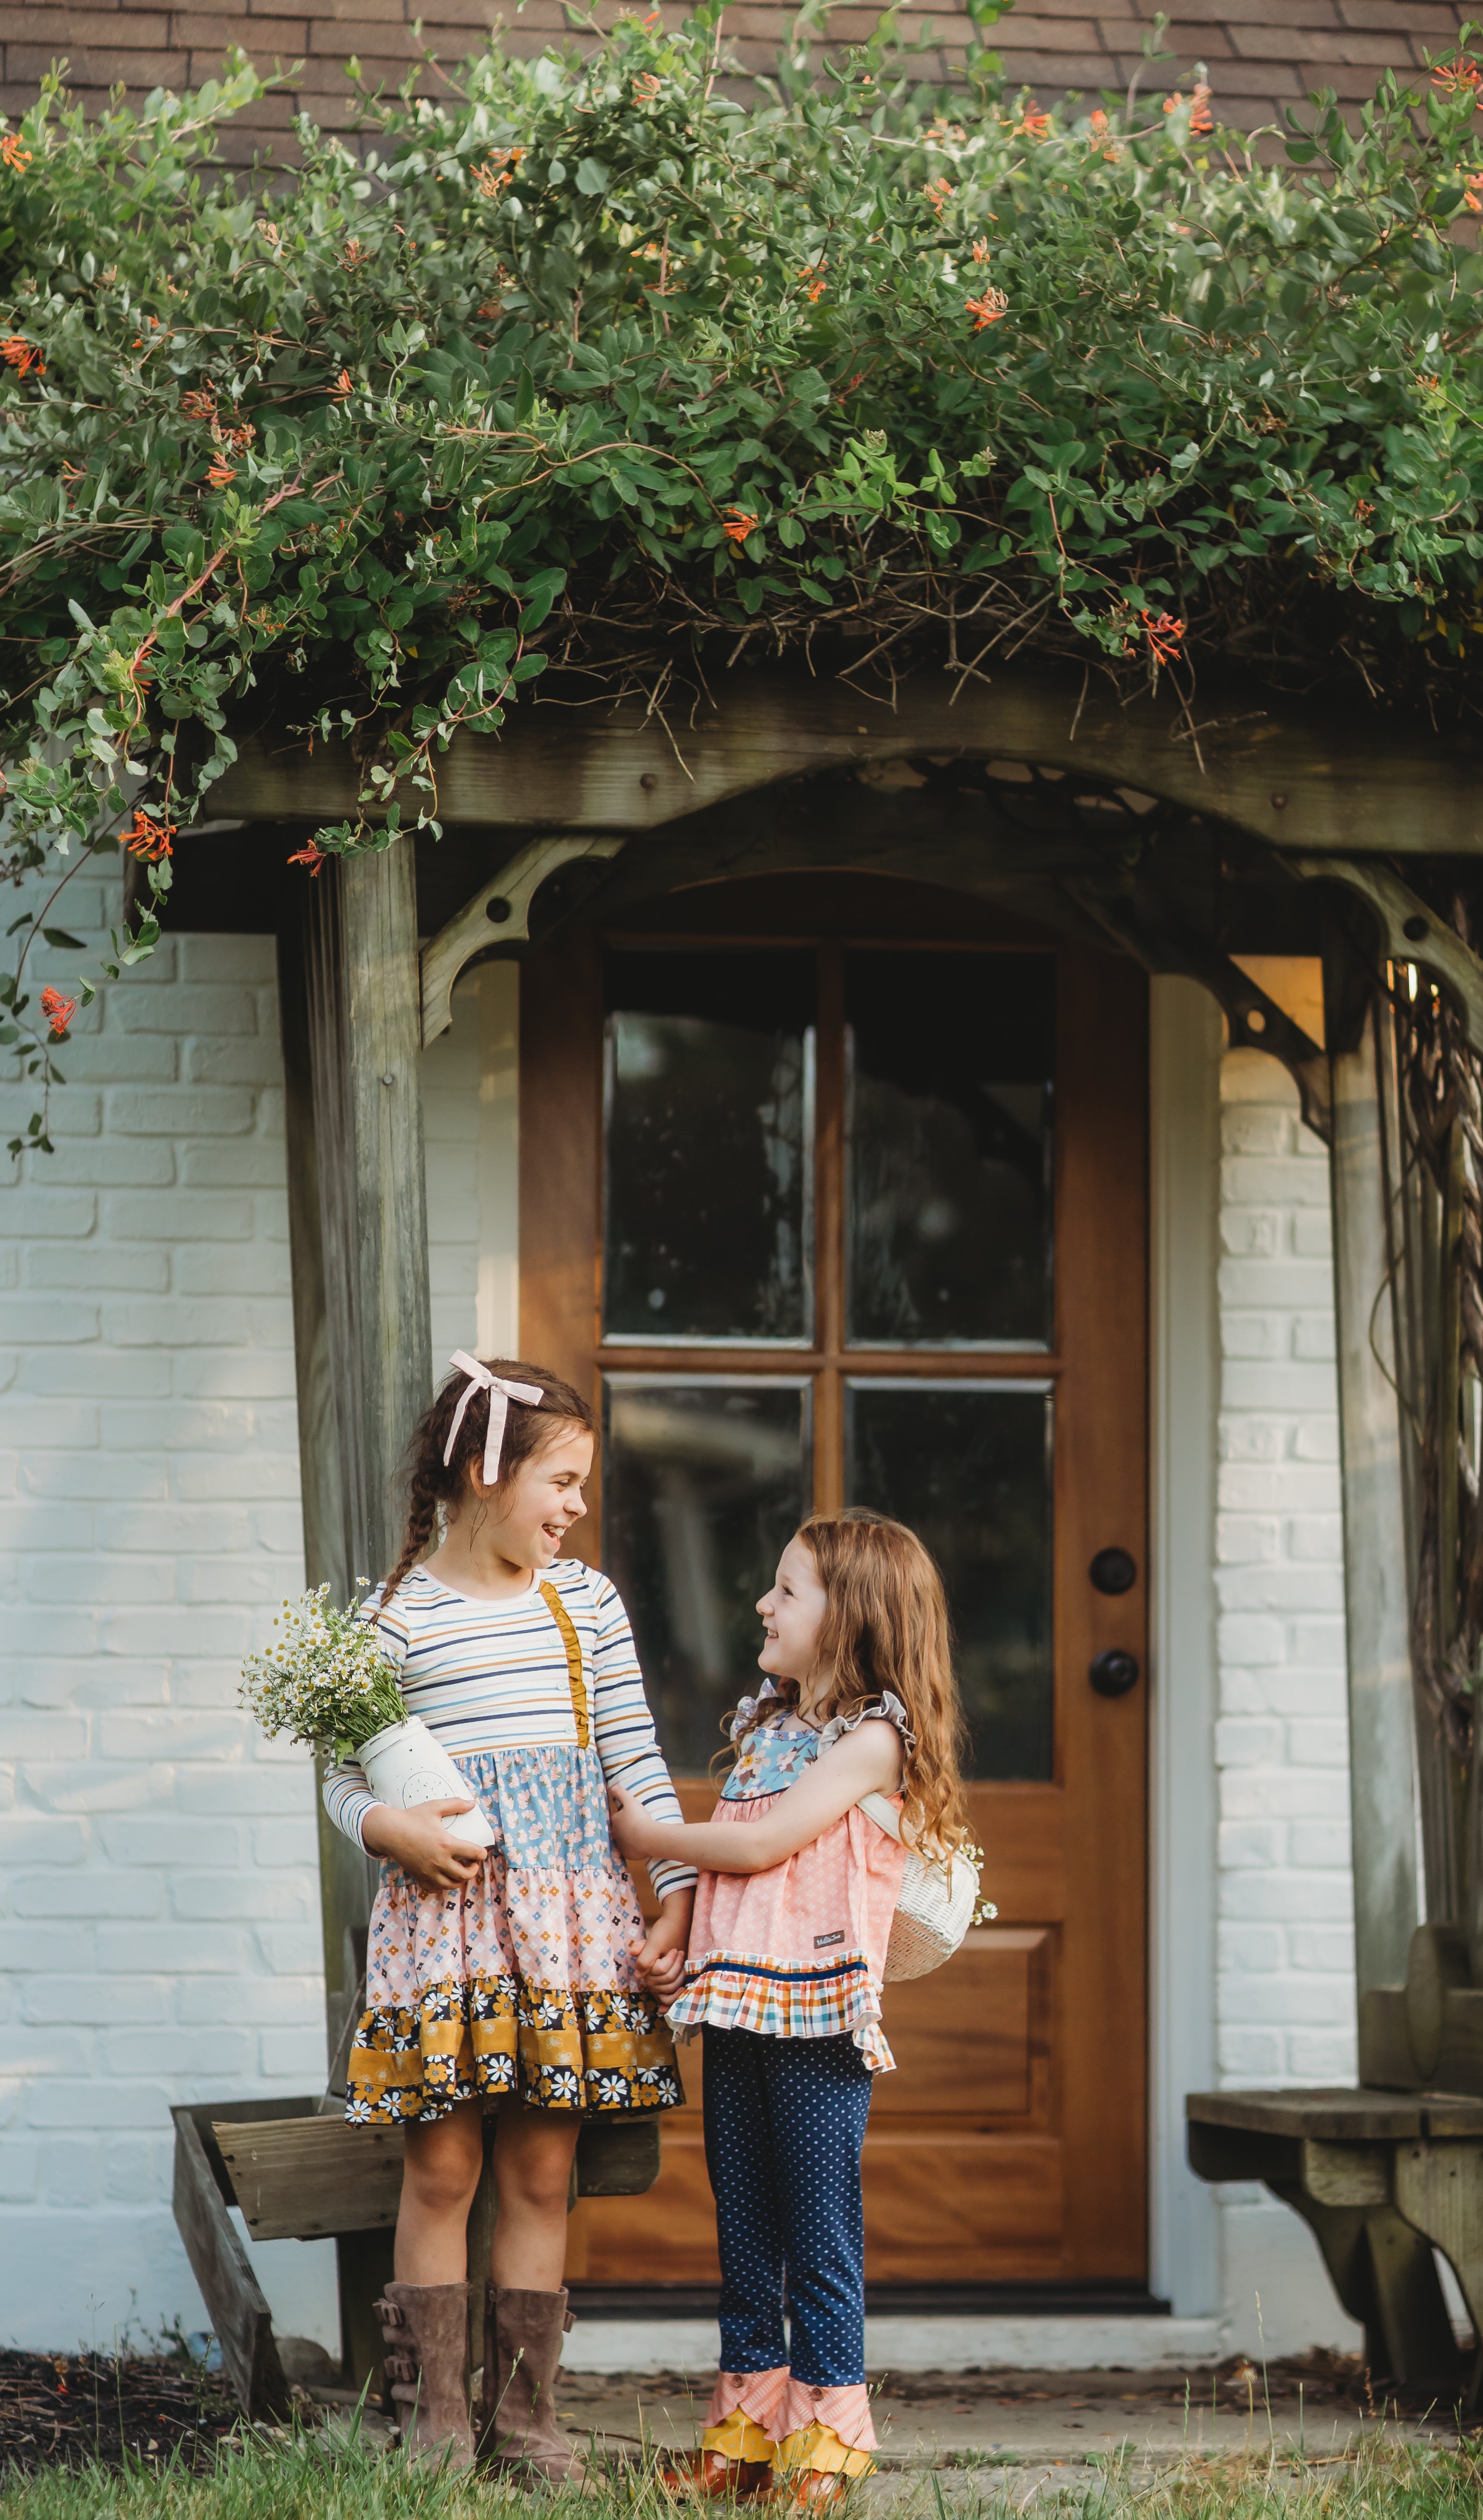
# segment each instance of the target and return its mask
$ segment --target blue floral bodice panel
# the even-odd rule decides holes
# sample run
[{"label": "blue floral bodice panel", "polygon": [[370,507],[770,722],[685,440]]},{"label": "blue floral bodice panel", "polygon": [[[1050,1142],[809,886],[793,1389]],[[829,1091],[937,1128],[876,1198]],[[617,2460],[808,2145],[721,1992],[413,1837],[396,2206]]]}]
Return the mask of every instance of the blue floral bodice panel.
[{"label": "blue floral bodice panel", "polygon": [[731,1730],[733,1741],[745,1736],[735,1766],[723,1782],[720,1799],[738,1801],[773,1795],[785,1790],[823,1751],[868,1717],[894,1722],[909,1752],[916,1744],[903,1704],[889,1691],[852,1716],[837,1716],[820,1729],[811,1728],[794,1715],[753,1727],[758,1715],[778,1692],[768,1680],[755,1697],[740,1698]]}]

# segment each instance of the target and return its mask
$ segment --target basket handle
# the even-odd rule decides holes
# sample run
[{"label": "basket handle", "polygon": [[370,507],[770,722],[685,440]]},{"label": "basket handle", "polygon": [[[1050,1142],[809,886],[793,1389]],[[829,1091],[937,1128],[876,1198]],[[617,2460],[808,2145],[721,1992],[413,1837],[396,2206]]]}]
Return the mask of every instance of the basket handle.
[{"label": "basket handle", "polygon": [[901,1815],[890,1799],[877,1792],[869,1792],[860,1797],[857,1807],[889,1835],[909,1848],[912,1842],[904,1835],[901,1822]]}]

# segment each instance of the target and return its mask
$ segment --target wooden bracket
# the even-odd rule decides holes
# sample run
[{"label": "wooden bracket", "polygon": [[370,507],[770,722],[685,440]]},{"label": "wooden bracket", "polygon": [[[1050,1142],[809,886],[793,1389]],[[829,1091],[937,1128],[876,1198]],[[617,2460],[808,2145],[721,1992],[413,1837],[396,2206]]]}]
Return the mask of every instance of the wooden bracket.
[{"label": "wooden bracket", "polygon": [[1059,884],[1118,942],[1153,972],[1175,972],[1196,979],[1216,997],[1228,1018],[1232,1046],[1259,1049],[1272,1055],[1287,1069],[1297,1085],[1304,1121],[1326,1146],[1332,1141],[1328,1060],[1325,1052],[1224,952],[1182,931],[1148,894],[1109,896],[1099,888],[1062,877]]},{"label": "wooden bracket", "polygon": [[579,858],[611,859],[625,846],[623,838],[559,835],[534,839],[506,861],[423,950],[421,957],[422,1042],[424,1047],[451,1025],[451,991],[465,966],[490,946],[529,939],[529,910],[536,890],[557,868]]},{"label": "wooden bracket", "polygon": [[1380,923],[1386,957],[1394,963],[1413,965],[1448,994],[1458,1008],[1470,1050],[1483,1058],[1483,960],[1463,942],[1439,915],[1383,863],[1325,856],[1305,856],[1283,860],[1300,878],[1339,882],[1366,902]]}]

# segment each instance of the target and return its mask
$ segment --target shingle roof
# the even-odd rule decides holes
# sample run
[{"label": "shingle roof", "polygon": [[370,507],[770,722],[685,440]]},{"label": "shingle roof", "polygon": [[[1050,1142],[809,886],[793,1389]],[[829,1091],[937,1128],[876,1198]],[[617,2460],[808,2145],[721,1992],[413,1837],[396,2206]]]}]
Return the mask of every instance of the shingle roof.
[{"label": "shingle roof", "polygon": [[[354,55],[369,83],[398,84],[420,49],[450,66],[472,51],[497,13],[494,0],[331,0],[326,7],[294,9],[287,0],[191,0],[190,6],[69,5],[69,0],[29,0],[0,7],[0,108],[14,117],[29,104],[48,66],[65,57],[75,90],[98,98],[116,81],[139,96],[155,85],[195,86],[218,72],[226,46],[239,44],[262,70],[303,62],[297,102],[273,96],[244,115],[233,137],[242,156],[286,126],[300,104],[330,129],[349,128],[352,100],[344,66]],[[1367,97],[1384,67],[1410,78],[1451,41],[1467,12],[1446,0],[1176,0],[1179,11],[1164,40],[1176,58],[1143,69],[1144,91],[1188,84],[1194,63],[1206,63],[1220,117],[1247,129],[1275,120],[1317,87],[1330,87],[1345,104]],[[1031,84],[1045,102],[1067,90],[1126,89],[1155,12],[1150,0],[1120,0],[1098,12],[1080,0],[1027,0],[998,25],[996,41],[1011,82]],[[734,0],[723,22],[735,51],[748,68],[769,68],[794,12],[793,0]],[[561,0],[530,0],[505,36],[512,52],[534,53],[566,29]],[[948,5],[915,13],[933,28],[940,70],[950,77],[962,62],[969,22],[961,10]],[[858,40],[879,21],[877,8],[840,5],[831,13],[830,31],[842,41]],[[421,46],[412,29],[422,17]]]}]

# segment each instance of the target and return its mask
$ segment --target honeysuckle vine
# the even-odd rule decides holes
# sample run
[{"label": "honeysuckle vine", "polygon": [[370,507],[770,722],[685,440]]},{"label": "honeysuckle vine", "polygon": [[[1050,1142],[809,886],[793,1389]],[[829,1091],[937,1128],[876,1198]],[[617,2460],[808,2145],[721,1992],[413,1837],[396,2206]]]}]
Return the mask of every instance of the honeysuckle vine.
[{"label": "honeysuckle vine", "polygon": [[[362,780],[357,812],[294,853],[305,869],[437,824],[439,761],[457,729],[493,734],[543,671],[570,697],[704,687],[738,656],[806,649],[811,666],[887,689],[905,659],[935,658],[957,680],[1034,651],[1189,686],[1198,659],[1468,700],[1482,552],[1479,328],[1483,260],[1458,220],[1483,207],[1482,82],[1466,35],[1414,97],[1385,78],[1351,129],[1330,97],[1291,123],[1283,157],[1221,132],[1209,85],[1148,103],[1006,96],[986,38],[997,0],[984,0],[963,85],[936,92],[892,28],[842,60],[810,56],[804,24],[774,81],[740,103],[713,5],[667,31],[656,12],[530,62],[492,51],[445,78],[439,101],[366,98],[358,150],[297,123],[295,165],[234,174],[215,153],[262,84],[240,59],[201,93],[85,119],[56,79],[0,146],[0,764],[8,785],[4,874],[65,881],[94,848],[130,852],[142,899],[101,966],[113,975],[153,950],[181,835],[201,819],[245,729],[348,740]],[[73,950],[48,904],[17,921],[17,964],[0,987],[0,1038],[37,1084],[38,1110],[14,1144],[47,1144],[45,1085],[89,974],[31,999],[30,943]]]}]

